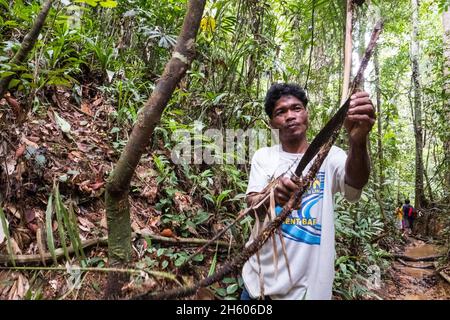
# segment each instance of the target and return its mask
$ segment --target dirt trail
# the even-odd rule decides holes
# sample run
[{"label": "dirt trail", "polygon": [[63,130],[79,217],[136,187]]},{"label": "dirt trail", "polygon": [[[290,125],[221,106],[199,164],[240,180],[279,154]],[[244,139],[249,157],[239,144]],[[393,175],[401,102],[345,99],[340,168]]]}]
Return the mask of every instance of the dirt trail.
[{"label": "dirt trail", "polygon": [[[384,280],[382,287],[377,293],[381,298],[388,300],[450,300],[450,284],[441,277],[435,269],[435,262],[431,261],[406,261],[409,259],[396,259],[388,271],[388,279]],[[414,238],[410,237],[408,239],[409,243],[401,254],[407,257],[416,258],[422,258],[442,254],[442,249],[436,246]],[[445,270],[448,275],[450,270]]]}]

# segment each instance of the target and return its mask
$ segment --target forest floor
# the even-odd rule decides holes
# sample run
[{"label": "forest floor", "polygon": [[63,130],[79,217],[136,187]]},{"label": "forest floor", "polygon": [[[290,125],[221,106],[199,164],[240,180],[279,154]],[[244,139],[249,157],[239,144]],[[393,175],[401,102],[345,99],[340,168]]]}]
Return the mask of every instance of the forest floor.
[{"label": "forest floor", "polygon": [[[25,122],[19,123],[5,99],[0,100],[0,138],[0,185],[4,186],[2,204],[11,235],[11,244],[18,266],[25,266],[27,270],[8,270],[3,267],[6,263],[10,265],[5,236],[1,233],[0,246],[0,299],[102,299],[108,273],[95,271],[88,271],[77,275],[70,271],[71,266],[83,265],[90,268],[105,268],[108,259],[105,241],[95,241],[107,236],[106,213],[103,199],[106,180],[120,154],[120,149],[126,139],[127,130],[115,128],[110,116],[114,109],[106,101],[99,91],[83,85],[81,108],[76,107],[72,93],[65,88],[53,88],[44,99],[49,103],[33,113],[29,113]],[[127,295],[132,296],[143,291],[187,285],[205,277],[211,270],[211,263],[217,268],[231,252],[234,243],[230,242],[227,234],[221,239],[225,245],[213,246],[204,251],[203,259],[190,262],[182,276],[177,275],[176,263],[194,252],[200,246],[195,240],[210,239],[225,226],[214,215],[210,215],[199,225],[184,225],[163,223],[163,213],[154,207],[164,194],[163,186],[157,182],[158,173],[149,154],[145,154],[139,164],[131,183],[132,189],[129,196],[132,232],[146,236],[134,236],[132,244],[133,264],[129,267],[138,270],[158,270],[166,273],[158,278],[137,274],[124,290]],[[50,193],[55,198],[55,184],[59,185],[63,205],[73,208],[77,220],[80,242],[94,241],[96,243],[85,249],[87,260],[83,262],[73,255],[68,263],[62,254],[59,258],[61,271],[51,267],[53,259],[43,259],[42,255],[48,254],[47,241],[46,209]],[[176,191],[171,200],[176,211],[182,215],[202,208],[202,203],[190,194],[189,186],[186,182],[186,189]],[[52,229],[56,248],[61,248],[57,219],[53,213]],[[152,145],[157,154],[163,154],[170,160],[170,150],[158,145]],[[212,293],[206,290],[199,293],[204,299],[215,297]],[[216,288],[223,294],[227,286],[222,289],[220,283]],[[22,257],[33,261],[21,262]],[[50,269],[38,269],[46,265]],[[182,244],[177,240],[188,240]]]},{"label": "forest floor", "polygon": [[[387,271],[385,279],[382,281],[381,288],[375,292],[381,298],[387,300],[450,300],[450,265],[438,267],[437,260],[432,257],[445,253],[442,247],[408,235],[406,238],[407,243],[396,252],[397,258],[391,265]],[[411,260],[423,260],[421,261],[413,261]]]}]

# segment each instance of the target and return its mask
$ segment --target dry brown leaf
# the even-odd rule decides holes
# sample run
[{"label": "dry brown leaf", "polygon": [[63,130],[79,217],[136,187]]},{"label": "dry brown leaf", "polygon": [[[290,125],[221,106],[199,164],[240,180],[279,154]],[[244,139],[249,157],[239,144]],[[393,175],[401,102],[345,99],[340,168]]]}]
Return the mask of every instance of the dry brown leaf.
[{"label": "dry brown leaf", "polygon": [[5,271],[0,272],[0,298],[6,298],[6,296],[8,293],[12,284],[11,282],[10,284],[11,275],[11,271],[7,270]]},{"label": "dry brown leaf", "polygon": [[50,286],[55,293],[58,292],[61,285],[61,284],[57,279],[53,279],[49,281]]},{"label": "dry brown leaf", "polygon": [[175,192],[174,198],[174,202],[176,207],[179,212],[183,212],[188,210],[191,209],[192,205],[192,198],[188,195],[184,194],[180,192]]},{"label": "dry brown leaf", "polygon": [[157,195],[158,189],[156,185],[154,186],[145,186],[145,187],[141,193],[148,201],[149,203],[153,203],[155,200]]},{"label": "dry brown leaf", "polygon": [[155,230],[157,230],[159,225],[160,225],[160,216],[156,216],[158,217],[153,217],[149,219],[148,220],[146,224],[146,225]]},{"label": "dry brown leaf", "polygon": [[102,187],[105,183],[104,181],[100,181],[102,182],[97,182],[89,185],[89,186],[92,190],[96,190]]},{"label": "dry brown leaf", "polygon": [[17,297],[22,300],[28,290],[29,288],[29,283],[27,278],[21,274],[19,274],[17,282]]},{"label": "dry brown leaf", "polygon": [[87,219],[82,217],[78,216],[78,220],[80,223],[79,228],[80,226],[80,229],[86,232],[91,232],[92,229],[95,229],[95,225]]},{"label": "dry brown leaf", "polygon": [[20,105],[16,99],[14,98],[13,98],[9,93],[4,96],[9,105],[13,108],[13,110],[16,115],[20,115],[21,113],[21,109]]},{"label": "dry brown leaf", "polygon": [[16,177],[17,181],[22,181],[23,177],[22,175],[27,171],[27,169],[26,165],[24,161],[20,161],[16,167]]},{"label": "dry brown leaf", "polygon": [[69,153],[75,157],[80,158],[82,158],[83,157],[81,153],[77,151],[72,151]]},{"label": "dry brown leaf", "polygon": [[107,229],[107,219],[105,214],[104,213],[100,221],[100,226],[105,229]]},{"label": "dry brown leaf", "polygon": [[17,162],[14,157],[8,157],[6,161],[6,171],[8,175],[11,175],[15,170],[17,163]]},{"label": "dry brown leaf", "polygon": [[103,101],[103,97],[101,97],[97,99],[92,102],[92,106],[96,107],[102,103]]},{"label": "dry brown leaf", "polygon": [[160,234],[161,236],[168,237],[173,237],[174,235],[171,229],[167,228],[163,230]]},{"label": "dry brown leaf", "polygon": [[8,295],[8,300],[19,300],[15,297],[17,297],[17,281],[14,281],[14,282],[10,288]]},{"label": "dry brown leaf", "polygon": [[26,138],[24,137],[26,136],[22,136],[21,141],[23,143],[36,149],[40,148],[39,147],[38,144]]},{"label": "dry brown leaf", "polygon": [[28,223],[27,226],[34,234],[36,233],[38,228],[37,224],[33,223]]},{"label": "dry brown leaf", "polygon": [[79,150],[83,152],[88,152],[89,150],[89,146],[86,144],[81,143],[77,142],[76,144]]},{"label": "dry brown leaf", "polygon": [[[126,284],[121,288],[122,292],[133,293],[147,292],[153,288],[156,287],[157,283],[155,279],[151,278],[146,275],[144,275],[144,281],[140,280],[139,278],[142,278],[142,275],[137,275],[139,276],[134,276],[130,282]],[[139,281],[135,281],[138,280],[139,279]]]},{"label": "dry brown leaf", "polygon": [[21,274],[19,273],[15,273],[17,274],[13,274],[14,283],[11,287],[8,296],[8,300],[17,300],[22,299],[25,295],[29,288],[29,284],[28,279]]},{"label": "dry brown leaf", "polygon": [[[132,221],[131,224],[131,228],[133,232],[137,232],[141,230],[141,229],[137,222],[135,221]],[[133,218],[131,219],[133,220]]]},{"label": "dry brown leaf", "polygon": [[24,153],[26,149],[25,145],[24,144],[20,144],[18,148],[16,150],[15,155],[16,159],[22,156]]},{"label": "dry brown leaf", "polygon": [[25,219],[26,223],[29,223],[35,220],[36,217],[35,212],[33,209],[27,208],[29,209],[25,209],[24,214]]},{"label": "dry brown leaf", "polygon": [[194,229],[196,228],[191,227],[193,226],[188,225],[187,228],[190,233],[196,236],[199,236],[198,232]]},{"label": "dry brown leaf", "polygon": [[49,135],[50,134],[48,130],[44,127],[40,126],[42,127],[39,128],[41,132],[45,135]]},{"label": "dry brown leaf", "polygon": [[12,204],[7,204],[5,207],[7,210],[17,218],[19,219],[21,218],[19,210]]},{"label": "dry brown leaf", "polygon": [[212,290],[211,289],[203,287],[198,289],[195,296],[195,300],[215,300],[215,296]]},{"label": "dry brown leaf", "polygon": [[81,110],[87,114],[91,116],[93,115],[92,111],[88,103],[84,102],[81,105]]}]

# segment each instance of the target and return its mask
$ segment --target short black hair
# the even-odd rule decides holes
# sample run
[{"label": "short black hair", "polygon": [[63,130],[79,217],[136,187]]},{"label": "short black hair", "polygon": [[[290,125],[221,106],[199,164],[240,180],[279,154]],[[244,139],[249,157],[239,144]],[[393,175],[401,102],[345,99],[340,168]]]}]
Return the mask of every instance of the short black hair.
[{"label": "short black hair", "polygon": [[282,96],[286,96],[291,95],[297,98],[302,102],[304,107],[306,108],[308,101],[305,90],[296,84],[290,83],[291,84],[285,83],[276,83],[271,86],[266,95],[265,102],[265,111],[270,118],[272,118],[272,114],[276,103]]},{"label": "short black hair", "polygon": [[405,204],[410,204],[410,200],[408,199],[406,199],[405,202]]}]

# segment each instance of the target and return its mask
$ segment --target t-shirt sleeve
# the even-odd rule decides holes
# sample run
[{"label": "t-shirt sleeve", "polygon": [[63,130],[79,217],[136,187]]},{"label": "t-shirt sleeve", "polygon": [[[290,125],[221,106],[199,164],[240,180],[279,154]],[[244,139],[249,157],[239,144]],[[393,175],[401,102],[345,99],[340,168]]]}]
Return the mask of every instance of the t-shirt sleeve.
[{"label": "t-shirt sleeve", "polygon": [[261,163],[261,156],[262,156],[260,152],[256,152],[253,157],[252,160],[250,172],[249,181],[247,188],[246,194],[253,192],[261,192],[266,186],[269,182],[269,175],[265,171]]},{"label": "t-shirt sleeve", "polygon": [[332,191],[333,193],[340,192],[344,197],[344,198],[350,202],[354,202],[358,201],[363,190],[352,187],[345,182],[345,167],[347,156],[345,152],[341,149],[337,148],[333,155],[329,160],[329,165],[333,171]]}]

